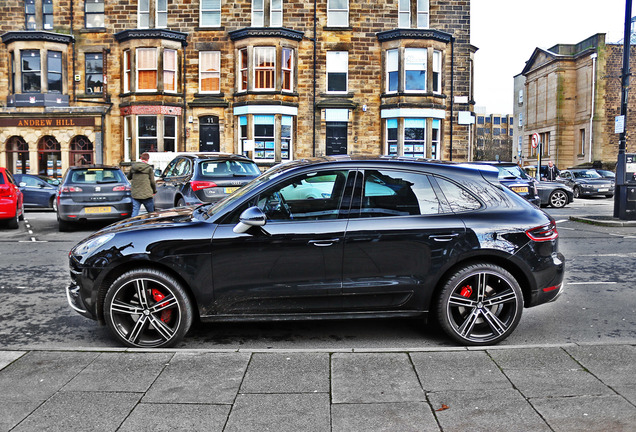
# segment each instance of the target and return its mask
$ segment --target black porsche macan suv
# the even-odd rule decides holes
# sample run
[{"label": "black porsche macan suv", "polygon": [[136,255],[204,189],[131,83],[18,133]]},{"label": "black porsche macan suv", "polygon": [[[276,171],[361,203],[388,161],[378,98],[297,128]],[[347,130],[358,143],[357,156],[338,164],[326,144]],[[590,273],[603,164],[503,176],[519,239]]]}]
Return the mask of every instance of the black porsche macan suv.
[{"label": "black porsche macan suv", "polygon": [[300,160],[276,166],[220,202],[141,215],[99,230],[69,251],[71,282],[66,292],[70,306],[82,315],[105,323],[122,344],[134,347],[168,347],[182,340],[195,319],[210,321],[392,317],[427,317],[436,320],[447,335],[464,345],[487,345],[497,343],[513,333],[524,309],[554,300],[562,290],[564,258],[558,251],[558,235],[554,219],[499,183],[497,168],[380,158],[329,158]]}]

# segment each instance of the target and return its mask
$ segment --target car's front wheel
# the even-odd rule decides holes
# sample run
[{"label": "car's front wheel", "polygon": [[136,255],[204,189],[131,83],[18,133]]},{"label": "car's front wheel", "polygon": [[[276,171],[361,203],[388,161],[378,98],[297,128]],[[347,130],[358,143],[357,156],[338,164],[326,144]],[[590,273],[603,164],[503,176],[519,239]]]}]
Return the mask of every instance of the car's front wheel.
[{"label": "car's front wheel", "polygon": [[57,212],[57,201],[55,196],[52,196],[49,202],[49,207],[53,209],[54,212]]},{"label": "car's front wheel", "polygon": [[153,269],[138,269],[126,272],[114,281],[107,291],[103,307],[104,317],[108,326],[118,340],[129,347],[152,348],[170,347],[181,341],[191,326],[193,319],[193,309],[187,294],[181,284],[173,277],[161,271]]},{"label": "car's front wheel", "polygon": [[521,289],[515,278],[507,271],[501,267],[493,264],[484,263],[465,266],[456,271],[447,281],[443,287],[438,298],[436,311],[438,320],[442,328],[450,337],[463,344],[476,346],[494,344],[503,340],[511,334],[518,324],[523,310],[523,297]]},{"label": "car's front wheel", "polygon": [[581,194],[580,189],[578,186],[576,186],[573,188],[573,192],[574,198],[580,198]]},{"label": "car's front wheel", "polygon": [[568,198],[566,192],[565,192],[561,190],[555,190],[550,194],[549,198],[549,202],[552,207],[557,208],[563,208],[568,202]]}]

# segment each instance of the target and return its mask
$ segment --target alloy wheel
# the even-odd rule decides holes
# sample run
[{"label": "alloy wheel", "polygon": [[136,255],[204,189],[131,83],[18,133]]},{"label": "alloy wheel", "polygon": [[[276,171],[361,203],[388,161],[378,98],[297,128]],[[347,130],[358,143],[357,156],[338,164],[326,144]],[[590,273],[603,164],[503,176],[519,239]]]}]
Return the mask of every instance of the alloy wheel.
[{"label": "alloy wheel", "polygon": [[561,190],[556,190],[551,193],[551,194],[549,198],[549,202],[552,207],[556,208],[560,208],[564,207],[567,203],[568,201],[567,194]]}]

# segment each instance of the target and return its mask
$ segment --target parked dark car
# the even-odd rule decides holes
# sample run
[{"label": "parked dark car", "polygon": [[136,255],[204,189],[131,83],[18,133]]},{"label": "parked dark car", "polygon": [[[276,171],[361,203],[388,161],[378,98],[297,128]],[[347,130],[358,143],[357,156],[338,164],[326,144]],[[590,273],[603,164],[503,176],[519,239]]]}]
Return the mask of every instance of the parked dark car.
[{"label": "parked dark car", "polygon": [[574,193],[574,198],[602,195],[608,197],[613,197],[615,188],[615,180],[604,178],[594,169],[570,169],[561,171],[559,180],[572,188]]},{"label": "parked dark car", "polygon": [[23,195],[11,173],[4,167],[0,167],[0,223],[5,223],[10,229],[17,229],[19,226],[19,220],[24,219],[24,210]]},{"label": "parked dark car", "polygon": [[240,155],[224,153],[203,153],[201,154],[184,154],[176,157],[168,164],[160,177],[156,179],[157,191],[155,198],[155,208],[164,209],[189,205],[215,202],[225,197],[261,174],[258,167],[251,159]]},{"label": "parked dark car", "polygon": [[119,167],[100,165],[71,166],[67,171],[59,188],[57,196],[57,218],[60,231],[69,231],[76,223],[90,221],[114,221],[130,217],[132,210],[131,185]]},{"label": "parked dark car", "polygon": [[[48,181],[46,176],[42,176],[26,174],[15,174],[14,177],[20,188],[23,194],[25,207],[29,207],[50,208],[57,212],[57,202],[56,197],[58,189],[58,186]],[[56,181],[59,186],[59,181],[49,177],[49,179]]]},{"label": "parked dark car", "polygon": [[499,170],[499,181],[504,185],[520,195],[530,202],[538,206],[541,206],[541,200],[534,179],[528,176],[524,170],[519,167],[516,163],[510,162],[501,162],[497,161],[491,162],[478,161],[470,163],[489,165],[495,167]]},{"label": "parked dark car", "polygon": [[[69,254],[71,282],[66,293],[71,307],[84,316],[104,322],[121,343],[133,347],[167,347],[181,341],[195,319],[206,321],[230,321],[390,317],[426,317],[438,321],[448,336],[465,345],[490,345],[509,337],[521,319],[522,309],[554,300],[561,293],[565,259],[558,251],[558,232],[553,218],[500,184],[493,167],[387,158],[324,158],[310,161],[301,160],[278,165],[225,199],[213,204],[185,207],[143,215],[105,227],[74,246]],[[299,188],[315,189],[318,182],[321,196],[305,198]]]},{"label": "parked dark car", "polygon": [[535,182],[541,202],[541,206],[550,206],[556,208],[562,208],[573,201],[574,195],[572,188],[563,183],[556,181],[535,181]]}]

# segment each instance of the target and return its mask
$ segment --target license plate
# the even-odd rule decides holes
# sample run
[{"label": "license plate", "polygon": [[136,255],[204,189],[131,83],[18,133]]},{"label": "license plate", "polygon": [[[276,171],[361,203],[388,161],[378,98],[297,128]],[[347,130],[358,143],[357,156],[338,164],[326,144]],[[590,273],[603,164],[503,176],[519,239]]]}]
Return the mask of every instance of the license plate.
[{"label": "license plate", "polygon": [[601,192],[607,192],[610,190],[607,188],[599,188],[598,191]]},{"label": "license plate", "polygon": [[225,187],[224,190],[225,193],[228,194],[233,193],[235,191],[239,189],[239,187]]},{"label": "license plate", "polygon": [[106,213],[110,213],[111,211],[111,207],[109,206],[105,206],[107,207],[90,207],[84,208],[84,212],[87,214]]},{"label": "license plate", "polygon": [[528,193],[528,187],[524,186],[522,187],[514,187],[510,188],[515,192],[520,193]]}]

